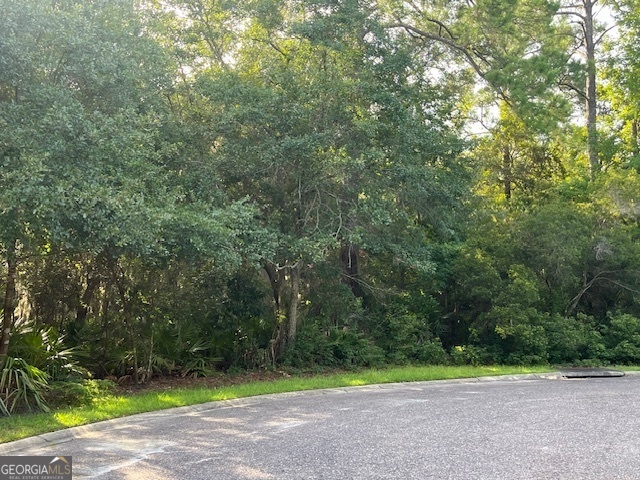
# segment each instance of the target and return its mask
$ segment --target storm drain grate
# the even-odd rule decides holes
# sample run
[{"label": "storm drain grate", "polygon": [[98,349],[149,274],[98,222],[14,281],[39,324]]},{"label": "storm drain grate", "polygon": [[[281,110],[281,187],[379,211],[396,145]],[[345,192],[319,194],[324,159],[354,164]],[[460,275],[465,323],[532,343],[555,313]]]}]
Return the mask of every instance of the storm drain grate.
[{"label": "storm drain grate", "polygon": [[561,377],[569,379],[592,378],[621,377],[625,377],[625,373],[622,371],[604,368],[570,368],[566,369],[560,369]]}]

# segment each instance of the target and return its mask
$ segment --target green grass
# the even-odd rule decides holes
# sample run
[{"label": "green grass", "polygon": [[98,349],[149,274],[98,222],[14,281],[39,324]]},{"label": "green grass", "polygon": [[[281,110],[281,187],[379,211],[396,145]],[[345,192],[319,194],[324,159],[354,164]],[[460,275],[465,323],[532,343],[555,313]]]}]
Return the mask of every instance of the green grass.
[{"label": "green grass", "polygon": [[615,366],[611,368],[614,368],[618,370],[627,371],[629,372],[640,371],[640,366],[623,366],[617,367],[619,366]]},{"label": "green grass", "polygon": [[134,414],[182,406],[268,394],[308,390],[386,383],[436,380],[487,376],[546,372],[551,371],[551,367],[517,367],[497,366],[485,367],[413,366],[374,370],[366,370],[348,373],[338,373],[308,377],[293,377],[270,381],[263,381],[211,389],[198,388],[186,389],[176,389],[148,392],[126,396],[109,396],[95,401],[90,406],[60,409],[47,413],[36,413],[0,418],[0,444],[44,433]]}]

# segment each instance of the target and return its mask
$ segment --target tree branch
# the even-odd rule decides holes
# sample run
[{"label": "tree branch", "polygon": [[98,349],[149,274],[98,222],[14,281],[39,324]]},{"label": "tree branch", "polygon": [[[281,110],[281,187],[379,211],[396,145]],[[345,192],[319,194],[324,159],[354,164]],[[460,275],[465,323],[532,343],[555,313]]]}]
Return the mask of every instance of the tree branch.
[{"label": "tree branch", "polygon": [[570,83],[566,82],[560,82],[557,86],[564,87],[565,87],[573,91],[585,100],[587,99],[587,95],[581,90],[576,87],[576,86]]},{"label": "tree branch", "polygon": [[586,20],[587,20],[585,16],[577,12],[568,10],[558,10],[557,12],[556,10],[556,15],[570,16],[574,16],[579,18],[582,22],[586,22]]},{"label": "tree branch", "polygon": [[[413,37],[417,37],[431,40],[442,43],[465,56],[468,62],[476,73],[482,78],[485,79],[486,75],[469,50],[465,47],[455,42],[453,38],[448,38],[435,34],[426,31],[405,23],[403,22],[399,22],[394,24],[390,24],[385,27],[390,28],[401,28],[405,30]],[[446,31],[449,32],[448,28]]]},{"label": "tree branch", "polygon": [[604,30],[594,42],[594,45],[599,45],[602,40],[607,33],[617,27],[617,25],[615,24],[611,26]]}]

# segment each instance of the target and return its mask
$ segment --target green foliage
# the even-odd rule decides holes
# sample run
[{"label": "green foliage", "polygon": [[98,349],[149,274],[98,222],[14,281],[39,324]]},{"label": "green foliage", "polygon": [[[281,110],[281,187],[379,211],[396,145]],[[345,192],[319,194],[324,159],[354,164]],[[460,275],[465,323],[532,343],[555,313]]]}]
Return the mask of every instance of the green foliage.
[{"label": "green foliage", "polygon": [[[137,361],[134,357],[134,352],[132,348],[127,348],[119,351],[114,349],[109,350],[111,368],[106,367],[110,374],[118,376],[133,375],[136,363],[138,365],[140,381],[146,381],[153,375],[172,375],[177,374],[184,377],[188,376],[193,378],[211,375],[223,359],[216,350],[215,334],[203,326],[196,323],[180,322],[171,322],[160,327],[152,326],[153,338],[149,338],[145,343],[144,337],[134,340],[138,346],[135,352],[138,356]],[[147,329],[143,325],[141,334]]]},{"label": "green foliage", "polygon": [[550,130],[568,111],[568,100],[557,92],[556,83],[562,77],[570,55],[569,39],[554,21],[554,14],[560,5],[546,0],[522,0],[503,2],[489,0],[471,3],[462,1],[417,3],[388,0],[389,7],[396,17],[415,30],[409,32],[424,41],[426,54],[436,57],[444,51],[449,53],[449,60],[465,66],[482,79],[492,101],[497,97],[508,101],[521,118],[536,130]]},{"label": "green foliage", "polygon": [[43,396],[47,404],[52,408],[57,408],[88,406],[98,401],[115,394],[117,385],[109,380],[85,379],[80,381],[52,381]]},{"label": "green foliage", "polygon": [[74,347],[66,347],[65,338],[54,327],[42,325],[37,326],[32,322],[22,322],[17,324],[13,332],[10,353],[15,357],[21,358],[28,364],[44,372],[51,381],[58,381],[73,378],[80,378],[88,376],[88,371],[81,364],[82,354]]},{"label": "green foliage", "polygon": [[544,329],[539,325],[544,315],[539,312],[536,307],[540,300],[537,281],[533,273],[522,265],[512,265],[508,272],[508,279],[504,281],[502,290],[496,297],[490,310],[485,314],[481,315],[477,324],[482,326],[482,331],[478,330],[480,341],[494,344],[502,354],[502,361],[508,364],[524,365],[544,363],[547,359],[547,344]]},{"label": "green foliage", "polygon": [[342,328],[333,328],[326,330],[308,323],[300,332],[294,343],[287,349],[283,362],[286,365],[298,368],[312,366],[348,368],[381,366],[384,362],[384,353],[382,349],[374,344],[369,338],[346,327]]},{"label": "green foliage", "polygon": [[[590,178],[583,127],[572,125],[569,96],[557,87],[583,78],[584,67],[571,61],[569,28],[556,15],[559,4],[543,0],[452,2],[265,0],[246,2],[171,0],[167,2],[0,0],[0,252],[4,255],[0,275],[8,275],[9,258],[18,262],[19,305],[10,353],[55,380],[112,375],[146,381],[153,375],[203,376],[224,368],[271,368],[281,361],[290,365],[351,368],[386,363],[561,363],[639,361],[634,320],[639,316],[640,266],[638,191],[638,80],[637,0],[616,3],[621,41],[604,70],[598,151],[607,168]],[[472,135],[483,124],[486,136]]]},{"label": "green foliage", "polygon": [[607,355],[608,359],[613,363],[632,364],[638,364],[640,361],[640,319],[632,315],[623,313],[618,313],[611,316],[607,327],[604,334],[604,341],[608,348]]},{"label": "green foliage", "polygon": [[429,319],[401,309],[391,309],[380,314],[374,323],[374,336],[378,345],[383,348],[386,354],[387,361],[392,364],[398,364],[415,363],[441,365],[449,363],[449,357],[439,338],[435,337],[430,327]]},{"label": "green foliage", "polygon": [[9,95],[0,99],[0,115],[3,125],[0,136],[0,149],[3,153],[2,200],[6,212],[0,219],[7,234],[36,250],[52,239],[68,248],[98,251],[106,246],[148,252],[157,245],[159,205],[167,206],[169,201],[151,179],[163,176],[154,163],[161,149],[158,126],[163,122],[163,112],[158,111],[160,90],[168,84],[162,52],[146,37],[138,35],[141,27],[130,2],[71,2],[58,7],[32,1],[18,3],[6,0],[3,5],[2,31],[6,32],[0,89]]},{"label": "green foliage", "polygon": [[483,316],[491,307],[491,300],[499,294],[501,283],[500,271],[496,265],[496,259],[482,249],[474,246],[471,241],[464,245],[450,258],[450,271],[445,283],[446,287],[444,298],[446,302],[452,305],[448,310],[447,314],[451,332],[451,341],[450,346],[468,344],[471,331],[481,321]]},{"label": "green foliage", "polygon": [[48,388],[48,375],[40,369],[30,365],[24,360],[20,358],[7,357],[4,365],[0,371],[0,414],[8,416],[18,411],[38,409],[42,411],[49,411],[49,407],[46,404],[43,396]]},{"label": "green foliage", "polygon": [[384,357],[382,349],[375,345],[373,341],[362,334],[346,329],[336,329],[329,330],[328,342],[337,365],[349,368],[358,367],[374,367],[383,365],[384,361]]},{"label": "green foliage", "polygon": [[332,366],[337,361],[333,356],[333,351],[327,336],[320,328],[314,327],[308,324],[299,332],[295,342],[287,348],[283,362],[286,365],[294,367],[311,366]]},{"label": "green foliage", "polygon": [[474,366],[489,365],[494,365],[500,363],[500,359],[486,347],[473,345],[460,345],[452,348],[450,352],[451,359],[454,365],[470,365]]},{"label": "green foliage", "polygon": [[563,317],[559,315],[554,315],[544,320],[543,325],[548,344],[549,362],[553,364],[564,364],[599,363],[606,359],[606,348],[597,324],[593,318],[580,315],[573,317]]},{"label": "green foliage", "polygon": [[542,326],[523,323],[514,325],[504,325],[496,327],[496,332],[502,341],[502,349],[505,355],[504,362],[510,365],[530,365],[543,364],[547,363],[548,357],[548,347],[544,329]]}]

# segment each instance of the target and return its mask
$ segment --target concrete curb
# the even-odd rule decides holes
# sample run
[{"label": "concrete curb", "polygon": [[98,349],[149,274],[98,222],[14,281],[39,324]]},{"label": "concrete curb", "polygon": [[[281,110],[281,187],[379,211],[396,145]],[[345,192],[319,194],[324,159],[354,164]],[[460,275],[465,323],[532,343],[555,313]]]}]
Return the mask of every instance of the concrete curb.
[{"label": "concrete curb", "polygon": [[[67,442],[89,433],[126,428],[132,423],[144,422],[155,418],[179,415],[187,415],[220,408],[239,408],[251,405],[257,402],[269,401],[284,397],[299,396],[346,394],[350,392],[365,390],[391,390],[397,388],[420,387],[426,385],[457,384],[461,383],[550,380],[565,380],[560,371],[547,373],[489,376],[454,379],[410,382],[378,384],[303,391],[261,395],[236,399],[211,402],[189,406],[179,407],[133,415],[60,430],[6,443],[0,445],[0,456],[15,454],[22,451],[35,449]],[[640,374],[639,372],[625,372],[625,374]]]}]

